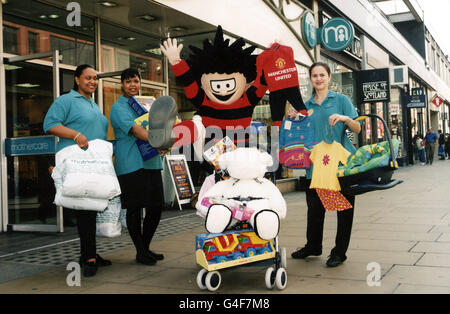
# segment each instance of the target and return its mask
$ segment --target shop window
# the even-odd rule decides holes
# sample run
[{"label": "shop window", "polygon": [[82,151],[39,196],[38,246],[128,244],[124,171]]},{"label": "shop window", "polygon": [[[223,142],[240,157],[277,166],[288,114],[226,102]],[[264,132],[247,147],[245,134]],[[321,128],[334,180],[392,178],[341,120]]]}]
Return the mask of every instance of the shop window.
[{"label": "shop window", "polygon": [[94,48],[93,43],[85,42],[81,42],[76,40],[63,38],[56,36],[51,36],[50,41],[51,51],[59,50],[60,54],[60,62],[64,64],[76,66],[82,64],[88,64],[92,65],[95,64],[94,59]]},{"label": "shop window", "polygon": [[29,54],[37,53],[38,51],[38,34],[37,34],[33,32],[28,32],[28,50]]},{"label": "shop window", "polygon": [[[4,47],[5,52],[18,55],[24,55],[43,52],[50,52],[56,49],[60,50],[62,59],[59,61],[63,64],[76,66],[82,63],[87,63],[95,66],[94,31],[94,20],[83,15],[81,17],[81,27],[72,27],[68,26],[66,21],[67,11],[63,9],[58,8],[35,1],[27,0],[11,1],[3,7]],[[49,57],[46,61],[52,61]]]},{"label": "shop window", "polygon": [[3,25],[3,38],[4,52],[14,54],[18,54],[18,39],[17,35],[18,29],[16,28]]},{"label": "shop window", "polygon": [[[113,104],[119,99],[119,97],[123,95],[121,87],[121,83],[117,80],[118,81],[113,81],[103,80],[103,107],[105,118],[106,116],[109,121],[110,113]],[[155,99],[163,95],[163,90],[150,87],[151,86],[141,86],[141,96],[151,96],[155,98]],[[113,129],[111,123],[109,123],[107,134],[107,139],[111,140],[115,139]]]},{"label": "shop window", "polygon": [[356,104],[356,79],[352,70],[344,65],[340,64],[333,60],[322,55],[321,57],[321,61],[326,63],[330,66],[331,74],[330,89],[338,93],[346,95],[350,100],[354,104]]},{"label": "shop window", "polygon": [[159,47],[160,43],[159,39],[155,38],[120,27],[102,22],[100,27],[101,33],[101,66],[102,72],[110,72],[121,71],[131,67],[140,71],[143,80],[164,83],[164,76],[163,57]]}]

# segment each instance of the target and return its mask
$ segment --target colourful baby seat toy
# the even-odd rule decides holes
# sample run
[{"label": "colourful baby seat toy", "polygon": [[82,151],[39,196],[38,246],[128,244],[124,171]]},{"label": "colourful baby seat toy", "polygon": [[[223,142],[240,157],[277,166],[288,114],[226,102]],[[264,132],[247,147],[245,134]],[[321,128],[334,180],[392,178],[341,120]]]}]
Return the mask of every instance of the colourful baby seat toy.
[{"label": "colourful baby seat toy", "polygon": [[[379,119],[383,122],[385,137],[385,141],[361,147],[349,158],[347,165],[339,167],[338,172],[339,181],[343,191],[353,195],[357,195],[376,190],[382,190],[391,188],[403,182],[402,180],[392,179],[393,172],[398,168],[398,164],[396,160],[399,147],[399,141],[395,139],[391,139],[385,120],[374,114],[368,114],[355,119],[358,121],[371,117],[375,117]],[[342,137],[342,143],[344,142],[345,128]]]}]

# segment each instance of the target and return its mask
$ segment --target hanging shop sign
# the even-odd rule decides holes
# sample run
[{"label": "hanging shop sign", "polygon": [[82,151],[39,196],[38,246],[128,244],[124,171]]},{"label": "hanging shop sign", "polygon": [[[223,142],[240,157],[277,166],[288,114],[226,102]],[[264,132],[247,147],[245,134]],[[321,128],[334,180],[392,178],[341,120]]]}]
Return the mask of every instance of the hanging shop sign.
[{"label": "hanging shop sign", "polygon": [[18,156],[33,155],[56,154],[56,137],[52,136],[31,136],[33,137],[13,138],[5,138],[5,156]]},{"label": "hanging shop sign", "polygon": [[310,11],[306,11],[301,18],[301,22],[302,38],[306,45],[312,49],[318,44],[320,44],[326,49],[337,52],[344,50],[351,45],[354,39],[355,33],[353,25],[348,20],[339,17],[330,19],[324,24],[322,28],[318,28],[316,27],[314,14]]},{"label": "hanging shop sign", "polygon": [[445,101],[436,94],[432,99],[432,103],[437,107],[440,107],[444,102]]},{"label": "hanging shop sign", "polygon": [[383,69],[367,70],[359,71],[357,75],[358,77],[358,98],[360,103],[390,102],[390,92],[389,71],[388,67]]},{"label": "hanging shop sign", "polygon": [[301,18],[301,25],[302,37],[307,45],[308,47],[313,48],[317,45],[317,29],[316,27],[314,14],[310,11],[305,11]]},{"label": "hanging shop sign", "polygon": [[355,34],[353,26],[350,22],[345,19],[337,17],[339,18],[333,18],[329,20],[325,23],[321,29],[320,35],[320,39],[321,45],[325,48],[329,50],[338,52],[343,50],[349,46],[352,42]]},{"label": "hanging shop sign", "polygon": [[407,108],[426,108],[427,104],[426,99],[425,89],[424,87],[420,87],[418,88],[412,88],[411,90],[411,94],[407,96]]}]

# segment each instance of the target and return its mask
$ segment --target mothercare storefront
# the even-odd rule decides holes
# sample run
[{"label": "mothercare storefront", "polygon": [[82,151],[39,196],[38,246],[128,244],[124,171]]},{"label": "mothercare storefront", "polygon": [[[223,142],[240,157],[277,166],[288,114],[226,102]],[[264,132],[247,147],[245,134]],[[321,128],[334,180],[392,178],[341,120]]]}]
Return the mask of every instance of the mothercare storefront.
[{"label": "mothercare storefront", "polygon": [[[217,25],[221,25],[229,38],[243,37],[247,42],[264,49],[276,40],[293,48],[301,83],[302,94],[305,100],[311,95],[311,88],[308,82],[307,68],[315,59],[316,50],[307,46],[302,40],[300,23],[302,14],[309,8],[299,1],[222,1],[216,0],[194,1],[158,1],[136,0],[99,1],[81,0],[76,2],[60,0],[9,0],[0,2],[0,22],[3,27],[0,37],[0,81],[1,197],[0,230],[63,232],[63,210],[53,205],[54,190],[48,167],[54,162],[55,138],[43,133],[42,125],[45,115],[54,99],[60,95],[69,92],[73,85],[73,74],[77,65],[89,63],[99,71],[99,85],[94,99],[108,120],[111,107],[121,94],[120,71],[130,67],[138,69],[142,76],[142,95],[157,97],[169,94],[176,99],[182,119],[191,119],[194,109],[184,96],[183,86],[179,86],[159,48],[161,41],[169,36],[178,38],[184,45],[182,57],[186,59],[190,52],[189,45],[201,46],[204,39],[213,39]],[[270,116],[267,100],[263,100],[255,110],[254,120],[266,121]],[[113,140],[114,135],[111,126],[108,132],[108,139]],[[343,78],[342,92],[349,90]]]}]

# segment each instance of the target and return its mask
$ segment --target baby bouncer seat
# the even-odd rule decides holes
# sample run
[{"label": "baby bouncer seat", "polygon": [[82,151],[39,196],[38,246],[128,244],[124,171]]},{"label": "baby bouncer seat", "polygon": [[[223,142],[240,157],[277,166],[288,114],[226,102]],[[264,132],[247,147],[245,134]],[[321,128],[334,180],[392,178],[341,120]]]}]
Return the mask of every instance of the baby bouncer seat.
[{"label": "baby bouncer seat", "polygon": [[[374,117],[381,120],[384,128],[385,140],[379,143],[362,146],[350,157],[346,165],[338,168],[338,178],[342,188],[342,191],[353,195],[357,195],[372,191],[389,189],[403,182],[402,180],[392,178],[394,171],[399,168],[396,160],[399,147],[399,141],[391,138],[387,125],[384,119],[377,115],[373,114],[369,114],[359,117],[354,120],[359,121],[372,117]],[[344,143],[345,133],[344,129],[341,142]]]}]

